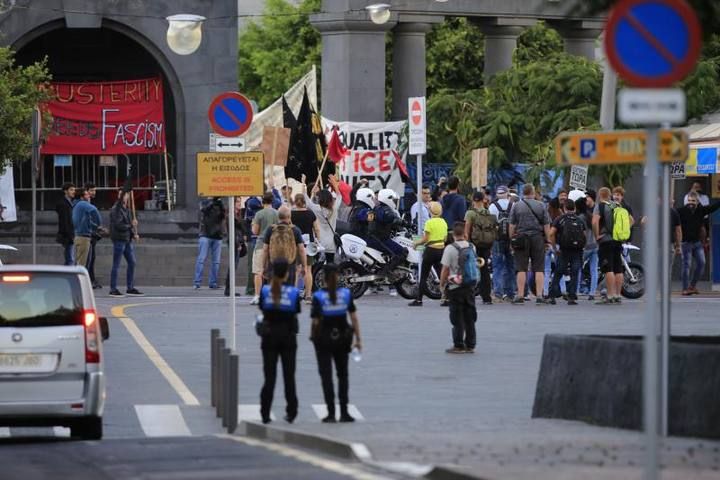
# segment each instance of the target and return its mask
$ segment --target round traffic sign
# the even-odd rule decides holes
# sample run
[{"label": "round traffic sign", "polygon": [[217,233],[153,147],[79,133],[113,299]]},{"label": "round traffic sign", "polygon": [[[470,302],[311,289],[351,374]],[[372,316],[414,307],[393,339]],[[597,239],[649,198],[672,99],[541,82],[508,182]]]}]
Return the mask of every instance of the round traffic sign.
[{"label": "round traffic sign", "polygon": [[617,72],[619,76],[632,85],[642,87],[667,87],[686,77],[695,67],[701,49],[701,34],[699,22],[693,9],[683,0],[621,0],[613,9],[608,18],[604,38],[604,45],[609,63]]},{"label": "round traffic sign", "polygon": [[411,116],[413,124],[417,126],[421,125],[423,114],[422,107],[419,101],[415,100],[412,104],[412,109]]},{"label": "round traffic sign", "polygon": [[217,134],[228,137],[233,137],[240,136],[249,129],[253,119],[253,110],[250,101],[244,96],[237,92],[226,92],[215,97],[210,106],[208,112],[208,118],[212,128]]}]

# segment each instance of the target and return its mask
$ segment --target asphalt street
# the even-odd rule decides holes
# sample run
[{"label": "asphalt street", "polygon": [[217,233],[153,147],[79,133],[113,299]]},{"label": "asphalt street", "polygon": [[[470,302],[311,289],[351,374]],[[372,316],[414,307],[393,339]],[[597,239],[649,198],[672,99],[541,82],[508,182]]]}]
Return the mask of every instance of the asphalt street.
[{"label": "asphalt street", "polygon": [[[352,442],[364,443],[377,461],[420,466],[446,464],[491,478],[560,478],[560,473],[599,469],[614,478],[640,478],[643,444],[638,432],[596,427],[584,423],[530,418],[544,334],[549,333],[603,334],[642,334],[642,301],[628,301],[619,306],[596,306],[584,299],[577,307],[494,304],[479,307],[477,353],[447,356],[443,350],[451,345],[448,310],[429,300],[423,308],[409,308],[403,298],[368,294],[358,302],[364,347],[363,360],[350,366],[350,400],[358,422],[351,425],[325,425],[318,420],[324,415],[321,388],[312,344],[308,341],[308,308],[301,314],[297,377],[300,412],[295,424],[289,427],[282,419],[284,408],[281,381],[276,388],[273,425]],[[59,452],[39,460],[39,464],[88,457],[88,467],[105,464],[105,455],[116,455],[115,468],[104,468],[102,478],[129,478],[147,462],[132,463],[157,448],[159,462],[169,470],[147,470],[147,478],[221,478],[230,471],[255,471],[266,461],[275,466],[273,458],[255,458],[247,445],[216,437],[223,432],[210,407],[210,328],[219,328],[226,336],[230,301],[219,291],[148,287],[144,298],[111,298],[100,292],[97,299],[100,314],[110,317],[111,337],[105,345],[108,397],[104,422],[105,438],[102,442],[35,442],[27,444],[11,435],[0,449],[0,457],[17,452],[32,457],[44,451]],[[252,326],[257,308],[249,305],[249,297],[237,298],[237,336],[240,371],[239,403],[241,420],[257,420],[262,379],[260,344]],[[672,438],[664,443],[662,462],[669,478],[720,478],[720,442]],[[717,311],[720,298],[673,298],[674,335],[720,335]],[[292,478],[333,478],[344,473],[305,463]],[[210,455],[215,444],[238,452],[238,463],[225,467],[224,459]],[[192,468],[182,469],[183,461],[193,465],[215,465],[217,475],[194,475]],[[278,457],[278,470],[268,469],[268,477],[252,476],[233,478],[287,478],[282,469],[293,468]],[[178,444],[176,461],[163,456],[163,445]],[[379,473],[355,464],[349,478]],[[23,478],[35,478],[18,469]],[[172,476],[173,468],[185,476]],[[51,431],[54,437],[68,432]]]}]

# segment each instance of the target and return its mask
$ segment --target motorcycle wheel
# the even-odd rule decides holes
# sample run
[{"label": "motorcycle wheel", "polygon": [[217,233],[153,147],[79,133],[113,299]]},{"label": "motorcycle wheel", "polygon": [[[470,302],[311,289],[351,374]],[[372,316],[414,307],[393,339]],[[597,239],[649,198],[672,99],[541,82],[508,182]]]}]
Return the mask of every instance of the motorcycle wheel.
[{"label": "motorcycle wheel", "polygon": [[[360,299],[366,291],[368,287],[368,282],[352,283],[348,282],[350,278],[365,275],[366,271],[362,266],[354,262],[346,261],[340,264],[338,268],[338,287],[344,287],[349,289],[354,300],[355,299]],[[317,283],[319,289],[325,287],[324,275],[321,269],[316,277],[316,283],[319,276],[323,284]]]},{"label": "motorcycle wheel", "polygon": [[402,267],[398,269],[407,270],[407,273],[403,279],[395,283],[394,285],[399,295],[404,298],[411,300],[417,298],[417,270],[409,270]]},{"label": "motorcycle wheel", "polygon": [[627,272],[624,273],[623,279],[623,283],[621,291],[622,295],[629,299],[636,299],[641,298],[644,294],[645,285],[644,274],[644,269],[642,265],[631,261],[628,265],[636,279],[636,282],[631,282]]},{"label": "motorcycle wheel", "polygon": [[436,281],[432,275],[429,275],[424,286],[424,295],[431,299],[436,300],[441,299],[442,295],[439,282],[439,277]]}]

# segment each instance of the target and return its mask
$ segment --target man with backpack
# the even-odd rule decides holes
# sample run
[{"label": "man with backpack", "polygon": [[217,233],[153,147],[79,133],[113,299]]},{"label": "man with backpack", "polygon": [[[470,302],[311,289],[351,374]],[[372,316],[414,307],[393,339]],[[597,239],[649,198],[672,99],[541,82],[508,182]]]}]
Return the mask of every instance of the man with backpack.
[{"label": "man with backpack", "polygon": [[517,273],[517,294],[512,304],[524,304],[523,294],[527,277],[527,273],[531,264],[535,279],[536,305],[544,305],[545,301],[542,296],[544,280],[544,268],[546,239],[549,238],[550,220],[546,207],[543,203],[535,199],[535,187],[530,184],[525,184],[523,188],[523,199],[514,204],[510,213],[509,222],[509,233],[514,254]]},{"label": "man with backpack", "polygon": [[513,255],[510,247],[509,226],[509,215],[512,205],[508,197],[508,188],[504,185],[499,185],[496,190],[496,197],[495,201],[491,203],[488,209],[489,213],[495,216],[498,222],[497,237],[492,249],[492,260],[493,276],[492,280],[495,296],[504,301],[512,301],[515,295],[515,272]]},{"label": "man with backpack", "polygon": [[449,313],[452,329],[453,347],[445,351],[450,354],[473,353],[476,343],[476,337],[475,324],[477,317],[474,294],[474,289],[479,277],[479,271],[474,247],[466,240],[464,222],[455,222],[452,231],[454,242],[445,247],[441,263],[443,267],[441,272],[440,285],[441,290],[447,289],[447,298],[449,302]]},{"label": "man with backpack", "polygon": [[624,269],[622,259],[622,243],[628,241],[630,237],[631,217],[628,211],[622,205],[611,200],[611,192],[609,188],[603,187],[598,192],[598,200],[593,213],[592,228],[599,245],[599,257],[601,268],[605,276],[608,294],[595,304],[621,304],[620,293],[623,281]]},{"label": "man with backpack", "polygon": [[578,275],[582,265],[583,253],[586,242],[586,226],[584,218],[576,215],[576,206],[575,201],[567,199],[564,205],[565,213],[555,220],[550,229],[550,243],[553,249],[556,244],[560,246],[558,259],[549,290],[550,303],[554,305],[557,297],[561,297],[560,286],[560,279],[570,270],[570,281],[567,292],[568,305],[577,305]]},{"label": "man with backpack", "polygon": [[492,305],[491,288],[491,282],[489,268],[489,261],[493,245],[497,237],[498,223],[496,217],[489,213],[484,206],[485,200],[485,195],[482,191],[478,191],[473,194],[473,207],[467,211],[465,217],[465,237],[470,239],[471,243],[475,246],[477,257],[483,259],[483,265],[480,269],[480,293],[484,305]]},{"label": "man with backpack", "polygon": [[219,288],[218,283],[218,275],[220,266],[222,241],[225,231],[226,210],[223,202],[220,197],[215,197],[201,202],[199,225],[199,248],[196,263],[193,283],[194,289],[199,289],[201,284],[205,262],[209,252],[211,257],[211,263],[208,281],[209,288],[214,289]]},{"label": "man with backpack", "polygon": [[295,277],[297,269],[298,259],[303,268],[307,270],[307,261],[306,252],[300,229],[290,223],[291,217],[291,209],[284,204],[277,210],[278,222],[265,230],[263,237],[263,264],[265,267],[265,272],[270,272],[270,266],[279,259],[285,259],[288,263],[288,274],[285,285],[295,286]]}]

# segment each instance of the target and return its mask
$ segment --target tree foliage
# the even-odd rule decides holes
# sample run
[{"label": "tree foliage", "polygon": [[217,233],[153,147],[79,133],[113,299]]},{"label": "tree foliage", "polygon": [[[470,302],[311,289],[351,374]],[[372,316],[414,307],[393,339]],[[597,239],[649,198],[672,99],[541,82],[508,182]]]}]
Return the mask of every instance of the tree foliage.
[{"label": "tree foliage", "polygon": [[320,65],[321,43],[320,33],[309,23],[309,14],[320,11],[321,0],[304,0],[296,6],[284,0],[267,0],[263,15],[258,22],[249,22],[239,38],[239,89],[258,102],[260,109],[268,106],[285,92],[294,83],[310,70],[313,65]]},{"label": "tree foliage", "polygon": [[562,38],[556,30],[547,27],[544,22],[538,22],[537,24],[524,30],[517,40],[517,47],[513,55],[513,61],[514,65],[521,65],[540,60],[557,53],[562,53],[564,49],[564,44]]},{"label": "tree foliage", "polygon": [[484,52],[484,39],[479,27],[471,23],[465,18],[450,18],[442,23],[435,26],[426,38],[427,84],[428,96],[442,89],[463,91],[479,89],[483,84]]},{"label": "tree foliage", "polygon": [[[23,161],[30,157],[32,145],[31,130],[32,113],[35,107],[49,100],[51,96],[47,84],[50,80],[50,75],[45,61],[24,67],[15,64],[14,53],[9,47],[0,47],[0,126],[0,153],[0,171],[4,170],[7,165]],[[50,118],[45,114],[46,119]]]}]

